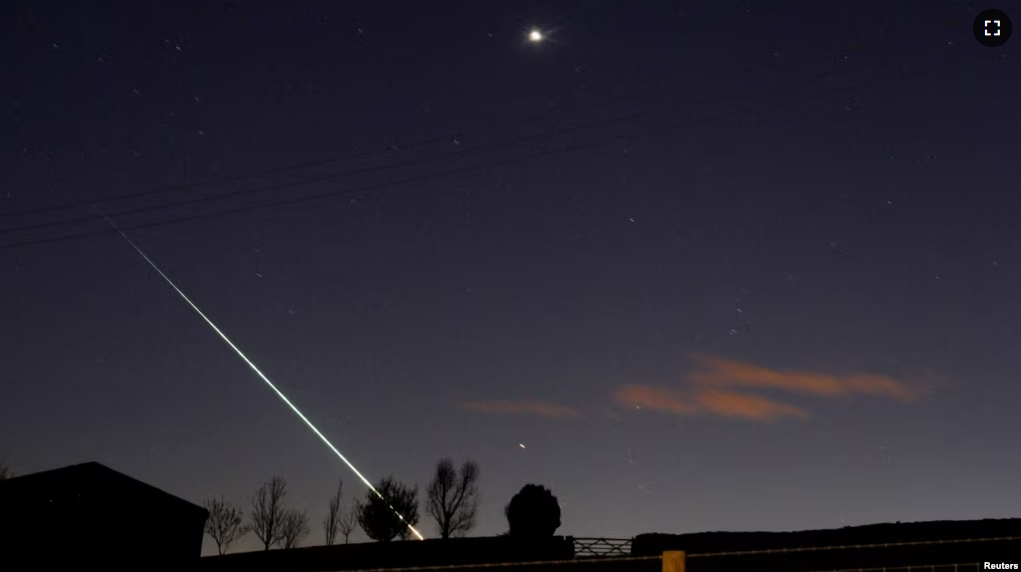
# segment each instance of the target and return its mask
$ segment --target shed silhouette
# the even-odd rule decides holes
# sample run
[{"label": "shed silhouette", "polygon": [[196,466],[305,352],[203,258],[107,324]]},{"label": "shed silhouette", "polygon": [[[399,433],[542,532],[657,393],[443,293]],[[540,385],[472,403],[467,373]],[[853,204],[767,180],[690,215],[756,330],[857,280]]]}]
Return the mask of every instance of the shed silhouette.
[{"label": "shed silhouette", "polygon": [[81,464],[22,476],[0,482],[0,549],[7,564],[16,564],[13,569],[43,569],[72,564],[77,568],[93,565],[109,570],[137,569],[162,570],[196,564],[200,558],[204,525],[208,515],[205,509],[95,462]]}]

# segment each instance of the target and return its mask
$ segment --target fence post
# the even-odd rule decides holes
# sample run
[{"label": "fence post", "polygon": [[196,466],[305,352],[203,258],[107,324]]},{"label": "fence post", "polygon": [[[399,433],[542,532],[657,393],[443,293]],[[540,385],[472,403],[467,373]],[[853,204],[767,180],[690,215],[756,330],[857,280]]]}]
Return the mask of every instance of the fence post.
[{"label": "fence post", "polygon": [[685,555],[685,551],[666,551],[662,553],[662,572],[686,572]]}]

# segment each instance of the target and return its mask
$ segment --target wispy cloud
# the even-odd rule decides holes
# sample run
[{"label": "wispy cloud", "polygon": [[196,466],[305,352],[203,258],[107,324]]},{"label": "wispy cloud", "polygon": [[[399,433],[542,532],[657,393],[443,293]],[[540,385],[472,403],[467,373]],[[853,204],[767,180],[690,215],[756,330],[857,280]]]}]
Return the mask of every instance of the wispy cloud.
[{"label": "wispy cloud", "polygon": [[630,408],[682,415],[713,415],[723,417],[760,421],[775,421],[786,417],[795,418],[806,418],[810,415],[803,409],[761,396],[730,391],[714,390],[705,390],[686,393],[681,390],[662,386],[640,385],[626,385],[617,389],[614,398],[619,405]]},{"label": "wispy cloud", "polygon": [[[733,360],[705,354],[691,355],[695,365],[675,386],[648,384],[629,384],[618,386],[612,393],[613,402],[623,409],[651,411],[676,415],[713,417],[765,422],[808,419],[813,416],[810,407],[803,402],[806,398],[830,400],[841,399],[857,395],[883,398],[908,403],[916,401],[927,392],[920,384],[883,375],[865,373],[835,374],[803,369],[779,370],[753,363]],[[459,402],[458,406],[464,409],[488,414],[533,416],[549,419],[582,419],[586,417],[579,408],[545,400],[527,398],[515,400],[488,400]],[[595,417],[620,418],[618,412],[599,406],[585,409]],[[778,398],[775,393],[786,393],[802,399],[796,404]],[[768,397],[761,392],[771,392]]]},{"label": "wispy cloud", "polygon": [[810,415],[807,410],[758,395],[741,393],[730,391],[710,390],[697,392],[696,398],[700,406],[706,411],[719,416],[758,421],[773,421],[786,418],[808,419]]},{"label": "wispy cloud", "polygon": [[705,369],[690,373],[687,379],[692,383],[703,386],[772,389],[805,395],[830,398],[843,397],[858,394],[891,398],[907,403],[915,401],[925,393],[921,388],[883,375],[867,374],[834,375],[819,372],[794,370],[780,371],[750,363],[737,361],[701,354],[691,356]]},{"label": "wispy cloud", "polygon": [[471,401],[459,403],[461,407],[469,410],[487,413],[537,416],[552,419],[561,419],[568,418],[579,419],[583,417],[577,409],[567,406],[551,402],[532,399],[523,399],[521,400],[505,400]]},{"label": "wispy cloud", "polygon": [[926,393],[920,385],[877,374],[856,374],[838,375],[806,370],[777,371],[757,364],[726,359],[703,354],[691,356],[700,367],[685,377],[686,384],[677,387],[631,384],[618,387],[613,396],[615,402],[622,407],[683,415],[706,415],[756,421],[773,421],[785,419],[807,419],[811,417],[810,411],[803,407],[751,392],[755,390],[772,390],[808,397],[830,399],[843,398],[854,395],[865,395],[896,400],[905,403],[914,402]]},{"label": "wispy cloud", "polygon": [[680,393],[682,392],[667,387],[631,384],[622,386],[617,389],[614,396],[616,402],[622,406],[676,414],[686,415],[695,414],[699,408]]}]

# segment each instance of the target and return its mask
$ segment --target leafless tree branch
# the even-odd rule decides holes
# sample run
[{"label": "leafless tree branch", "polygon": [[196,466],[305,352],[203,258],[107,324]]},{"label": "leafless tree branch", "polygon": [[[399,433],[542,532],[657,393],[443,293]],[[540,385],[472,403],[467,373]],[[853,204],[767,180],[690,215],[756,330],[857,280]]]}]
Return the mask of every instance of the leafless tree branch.
[{"label": "leafless tree branch", "polygon": [[341,500],[343,483],[341,479],[338,485],[337,493],[331,497],[328,502],[328,509],[323,521],[326,545],[334,545],[339,528],[341,517]]},{"label": "leafless tree branch", "polygon": [[295,510],[289,510],[284,512],[281,522],[280,533],[280,544],[283,549],[290,549],[298,547],[301,543],[310,533],[309,522],[309,518],[306,512]]},{"label": "leafless tree branch", "polygon": [[205,526],[205,531],[213,540],[220,555],[226,554],[230,546],[247,532],[247,528],[243,523],[243,510],[226,500],[222,497],[207,500],[204,505],[209,513]]},{"label": "leafless tree branch", "polygon": [[445,458],[438,462],[434,476],[428,488],[427,511],[436,521],[442,538],[464,536],[475,527],[478,513],[479,481],[480,472],[478,464],[472,460],[464,462],[459,472],[455,470],[452,460]]},{"label": "leafless tree branch", "polygon": [[274,477],[269,481],[263,484],[252,497],[249,517],[251,530],[264,545],[264,550],[269,550],[273,546],[281,541],[284,512],[283,500],[286,495],[286,482],[281,477]]},{"label": "leafless tree branch", "polygon": [[341,513],[338,525],[338,530],[344,537],[344,543],[349,544],[349,538],[358,525],[358,513],[357,506],[350,506]]}]

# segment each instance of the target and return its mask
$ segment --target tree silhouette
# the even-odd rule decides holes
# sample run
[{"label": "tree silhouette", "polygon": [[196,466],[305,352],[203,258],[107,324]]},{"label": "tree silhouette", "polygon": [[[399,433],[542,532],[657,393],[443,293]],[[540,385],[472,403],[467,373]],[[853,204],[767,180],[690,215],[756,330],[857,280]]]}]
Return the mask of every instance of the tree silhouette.
[{"label": "tree silhouette", "polygon": [[338,524],[338,530],[344,537],[344,543],[349,544],[349,537],[358,525],[357,515],[358,516],[357,506],[352,506],[342,511]]},{"label": "tree silhouette", "polygon": [[556,530],[561,524],[561,513],[559,504],[555,496],[543,486],[532,484],[527,484],[514,496],[505,508],[505,513],[509,526],[509,533],[512,537],[523,538],[540,538],[553,536]]},{"label": "tree silhouette", "polygon": [[15,477],[13,470],[5,463],[0,461],[0,480],[6,480]]},{"label": "tree silhouette", "polygon": [[309,522],[309,518],[306,512],[295,510],[287,510],[284,513],[280,523],[280,538],[279,542],[282,548],[287,549],[296,548],[310,534]]},{"label": "tree silhouette", "polygon": [[368,537],[379,542],[387,542],[396,538],[407,539],[409,532],[408,525],[414,526],[419,521],[418,488],[404,485],[391,477],[384,477],[376,487],[382,498],[369,489],[365,502],[357,505],[357,520]]},{"label": "tree silhouette", "polygon": [[452,460],[445,457],[438,462],[433,479],[430,483],[427,492],[427,511],[435,520],[439,528],[441,538],[464,536],[474,528],[478,512],[479,482],[479,465],[473,460],[464,462],[459,472],[455,470]]},{"label": "tree silhouette", "polygon": [[221,497],[206,500],[204,506],[209,513],[205,526],[205,533],[211,537],[216,545],[219,556],[226,554],[230,545],[239,539],[247,532],[247,528],[243,525],[243,512],[240,508]]},{"label": "tree silhouette", "polygon": [[264,545],[264,550],[268,550],[281,540],[283,519],[285,512],[283,504],[283,500],[286,495],[286,482],[281,477],[274,477],[269,481],[263,484],[252,497],[249,517],[251,530]]},{"label": "tree silhouette", "polygon": [[334,545],[339,528],[341,517],[341,502],[343,480],[340,480],[337,491],[335,495],[331,496],[328,502],[328,509],[323,521],[323,525],[325,536],[325,545]]}]

